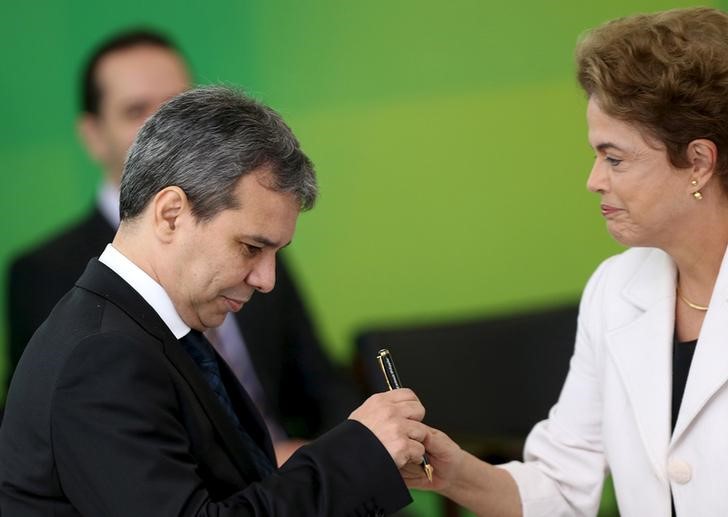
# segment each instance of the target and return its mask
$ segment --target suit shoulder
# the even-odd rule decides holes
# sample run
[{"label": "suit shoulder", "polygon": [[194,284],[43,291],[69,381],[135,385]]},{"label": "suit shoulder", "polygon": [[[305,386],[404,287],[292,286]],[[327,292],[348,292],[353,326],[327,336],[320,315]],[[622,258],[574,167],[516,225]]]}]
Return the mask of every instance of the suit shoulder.
[{"label": "suit shoulder", "polygon": [[114,231],[98,212],[94,210],[90,213],[64,227],[47,238],[19,255],[11,263],[11,274],[26,271],[34,271],[53,268],[78,256],[87,259],[96,254],[100,254],[103,250],[103,246],[113,238]]}]

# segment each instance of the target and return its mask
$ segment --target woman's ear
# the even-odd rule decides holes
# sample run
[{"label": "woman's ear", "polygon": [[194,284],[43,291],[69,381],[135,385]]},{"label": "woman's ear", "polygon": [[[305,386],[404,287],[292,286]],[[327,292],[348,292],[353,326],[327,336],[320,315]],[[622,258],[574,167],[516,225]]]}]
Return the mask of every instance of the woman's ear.
[{"label": "woman's ear", "polygon": [[698,191],[703,188],[714,173],[717,165],[718,152],[717,147],[713,141],[706,139],[696,139],[689,143],[686,151],[687,157],[691,165],[690,187],[691,193]]}]

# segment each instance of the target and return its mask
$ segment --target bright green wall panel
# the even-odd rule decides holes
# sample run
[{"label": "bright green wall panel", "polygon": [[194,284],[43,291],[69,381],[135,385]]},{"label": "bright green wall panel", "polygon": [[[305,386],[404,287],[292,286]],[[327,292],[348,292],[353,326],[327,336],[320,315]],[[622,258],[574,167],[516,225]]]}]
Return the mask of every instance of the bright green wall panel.
[{"label": "bright green wall panel", "polygon": [[318,312],[330,314],[324,323],[330,338],[345,344],[351,330],[371,322],[446,318],[575,298],[595,265],[616,248],[605,234],[596,196],[589,195],[584,187],[592,158],[584,136],[583,103],[571,81],[474,93],[402,101],[392,104],[322,111],[293,120],[313,156],[317,156],[323,193],[318,208],[302,217],[295,250]]},{"label": "bright green wall panel", "polygon": [[285,113],[318,167],[323,194],[317,209],[303,217],[292,252],[327,341],[342,358],[351,353],[351,336],[366,325],[454,318],[576,298],[590,273],[604,257],[619,250],[604,230],[596,197],[584,189],[592,155],[587,145],[584,117],[585,99],[574,83],[573,48],[580,32],[615,16],[689,4],[687,2],[619,2],[596,4],[577,2],[456,2],[445,5],[417,2],[375,2],[353,5],[338,2],[296,3],[255,3],[251,15],[260,22],[250,29],[260,50],[249,58],[251,89]]}]

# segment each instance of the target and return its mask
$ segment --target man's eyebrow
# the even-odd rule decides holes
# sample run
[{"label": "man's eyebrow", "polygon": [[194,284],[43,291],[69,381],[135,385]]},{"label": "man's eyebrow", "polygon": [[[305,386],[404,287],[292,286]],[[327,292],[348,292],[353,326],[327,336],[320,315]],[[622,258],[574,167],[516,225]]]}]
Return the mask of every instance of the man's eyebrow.
[{"label": "man's eyebrow", "polygon": [[248,235],[247,238],[263,246],[271,247],[276,248],[282,249],[290,245],[292,241],[282,245],[281,244],[266,237],[261,235]]}]

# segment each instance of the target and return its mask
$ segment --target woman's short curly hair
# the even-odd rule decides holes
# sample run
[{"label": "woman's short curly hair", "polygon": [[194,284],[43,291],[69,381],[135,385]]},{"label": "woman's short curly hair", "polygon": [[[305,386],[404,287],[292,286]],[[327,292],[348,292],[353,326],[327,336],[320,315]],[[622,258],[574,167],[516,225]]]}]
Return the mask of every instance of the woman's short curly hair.
[{"label": "woman's short curly hair", "polygon": [[717,172],[724,189],[728,192],[728,14],[712,8],[689,8],[631,16],[611,21],[584,34],[577,45],[576,54],[578,80],[588,96],[595,98],[603,111],[609,115],[634,125],[664,145],[671,163],[677,167],[688,167],[686,149],[690,142],[699,138],[710,139],[718,147]]}]

